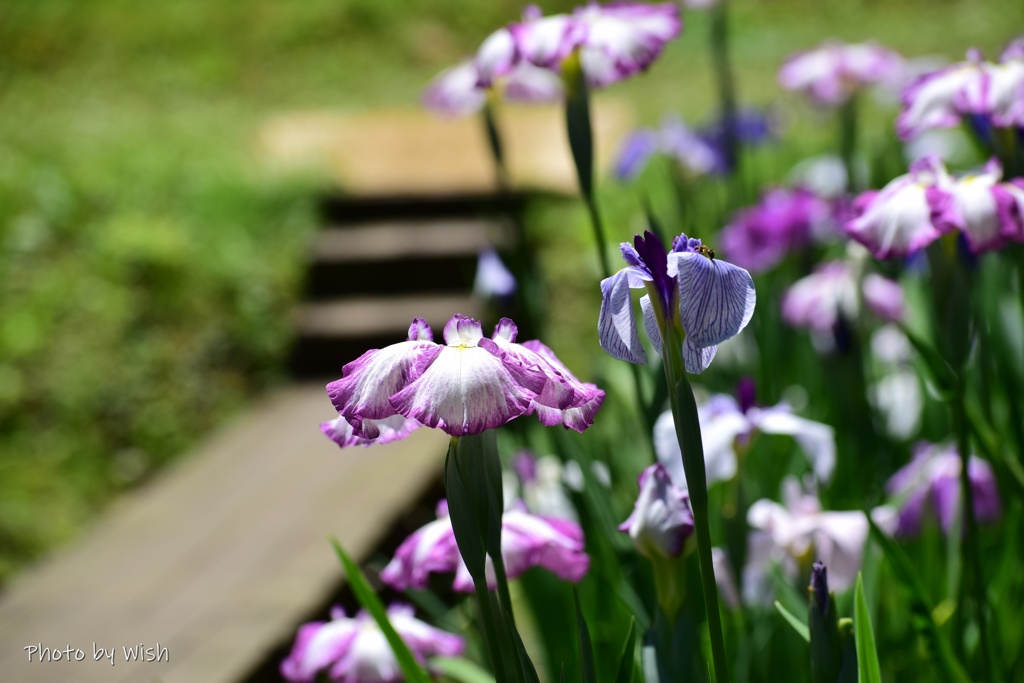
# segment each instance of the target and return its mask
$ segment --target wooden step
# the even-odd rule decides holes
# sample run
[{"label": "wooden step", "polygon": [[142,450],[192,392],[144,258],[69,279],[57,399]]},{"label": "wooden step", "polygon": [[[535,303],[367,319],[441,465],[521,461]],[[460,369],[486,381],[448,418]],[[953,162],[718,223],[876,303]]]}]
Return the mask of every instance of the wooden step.
[{"label": "wooden step", "polygon": [[338,376],[343,365],[355,359],[368,349],[379,348],[404,340],[413,317],[422,317],[431,325],[436,341],[441,342],[443,327],[453,314],[459,313],[480,319],[485,310],[481,303],[465,294],[435,296],[411,295],[388,297],[363,297],[304,304],[296,313],[296,327],[300,333],[293,348],[290,364],[291,371],[296,376],[306,378],[332,378]]},{"label": "wooden step", "polygon": [[425,292],[467,292],[471,287],[475,273],[478,254],[489,247],[504,247],[511,243],[510,229],[493,219],[449,218],[445,219],[381,221],[370,223],[360,223],[326,229],[317,235],[311,249],[311,262],[306,285],[307,299],[322,300],[350,295],[395,294],[412,291]]},{"label": "wooden step", "polygon": [[510,240],[500,221],[487,219],[448,218],[443,219],[387,221],[343,225],[323,230],[316,236],[312,251],[312,260],[336,263],[349,263],[367,260],[376,262],[413,257],[428,259],[453,255],[469,255],[474,257],[485,248],[505,246]]}]

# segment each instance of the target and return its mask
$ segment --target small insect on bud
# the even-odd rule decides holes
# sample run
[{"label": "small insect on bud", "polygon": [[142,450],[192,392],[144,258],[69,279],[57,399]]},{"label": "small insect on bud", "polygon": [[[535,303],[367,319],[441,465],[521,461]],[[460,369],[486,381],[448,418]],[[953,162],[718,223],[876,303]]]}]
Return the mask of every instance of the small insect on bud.
[{"label": "small insect on bud", "polygon": [[713,261],[715,258],[715,253],[713,249],[704,245],[698,245],[695,249],[696,252],[708,258]]}]

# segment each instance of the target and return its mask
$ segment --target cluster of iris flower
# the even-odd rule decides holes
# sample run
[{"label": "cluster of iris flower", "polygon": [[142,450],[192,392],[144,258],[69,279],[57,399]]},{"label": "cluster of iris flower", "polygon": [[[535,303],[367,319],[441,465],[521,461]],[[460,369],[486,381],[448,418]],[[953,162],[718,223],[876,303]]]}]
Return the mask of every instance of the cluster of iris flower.
[{"label": "cluster of iris flower", "polygon": [[[835,160],[842,180],[828,193],[803,182],[764,191],[758,204],[736,212],[719,234],[720,254],[698,239],[679,233],[668,245],[652,230],[619,245],[625,267],[601,281],[597,337],[604,352],[635,365],[649,362],[640,327],[665,368],[670,388],[689,387],[685,373],[699,374],[708,368],[720,347],[750,323],[757,299],[751,274],[771,270],[793,251],[848,241],[844,258],[822,262],[781,296],[782,318],[791,325],[827,334],[869,309],[903,345],[907,304],[900,283],[869,270],[868,259],[908,258],[946,234],[957,233],[975,255],[1024,240],[1024,178],[1006,178],[996,157],[974,174],[952,175],[937,156],[925,156],[881,189],[847,195],[856,184],[850,159]],[[947,444],[917,443],[912,460],[887,481],[889,503],[864,512],[824,510],[816,491],[831,484],[838,453],[834,427],[802,417],[790,405],[758,406],[752,381],[742,381],[737,396],[709,395],[695,409],[701,467],[696,470],[681,446],[686,417],[676,403],[656,420],[651,437],[657,461],[640,471],[635,509],[618,527],[653,565],[659,604],[671,619],[679,606],[674,562],[686,553],[707,513],[705,487],[734,483],[752,442],[763,435],[793,438],[811,471],[802,478],[785,477],[781,501],[757,499],[745,510],[746,564],[735,573],[725,548],[699,548],[702,575],[709,557],[721,597],[729,607],[770,602],[776,573],[795,580],[813,555],[811,594],[824,612],[830,588],[845,590],[856,582],[871,521],[886,534],[901,538],[919,534],[929,507],[947,534],[961,521],[962,494],[970,494],[972,520],[995,522],[1003,511],[994,472],[987,462]],[[405,341],[367,352],[342,368],[342,376],[326,388],[338,416],[320,426],[324,434],[342,448],[399,441],[421,427],[437,428],[457,439],[482,434],[521,416],[535,414],[542,424],[583,432],[593,424],[606,394],[594,384],[579,380],[541,341],[517,342],[517,326],[504,317],[488,339],[478,321],[456,313],[445,326],[441,345],[423,319],[414,319]],[[565,98],[564,69],[578,66],[589,87],[602,88],[646,69],[683,27],[676,3],[590,3],[569,13],[545,16],[534,6],[526,7],[521,19],[488,35],[472,58],[440,74],[424,92],[424,105],[445,114],[465,115],[483,109],[492,95],[531,103]],[[867,87],[904,87],[897,132],[904,138],[966,121],[987,130],[1024,130],[1024,37],[1011,43],[994,64],[972,51],[966,61],[912,78],[909,62],[880,45],[831,42],[790,57],[779,71],[779,83],[823,108],[850,109]],[[541,566],[565,581],[580,582],[591,567],[583,531],[566,490],[581,490],[583,477],[557,461],[522,453],[513,460],[520,490],[507,493],[500,517],[500,560],[509,579]],[[290,681],[310,681],[321,671],[339,681],[401,680],[398,664],[379,628],[364,612],[352,620],[337,610],[330,621],[304,625],[280,671]],[[426,589],[433,574],[451,574],[455,592],[480,592],[463,558],[447,501],[440,501],[436,518],[405,539],[379,577],[394,590]],[[615,171],[620,179],[634,178],[652,154],[670,155],[695,174],[728,174],[720,140],[669,118],[661,128],[640,130],[628,139]],[[393,606],[388,618],[417,660],[461,654],[463,640],[418,622],[406,606]],[[492,557],[485,562],[486,590],[499,588]],[[515,292],[513,276],[502,271],[503,291]],[[632,290],[642,290],[638,325]],[[716,653],[715,670],[726,677]]]}]

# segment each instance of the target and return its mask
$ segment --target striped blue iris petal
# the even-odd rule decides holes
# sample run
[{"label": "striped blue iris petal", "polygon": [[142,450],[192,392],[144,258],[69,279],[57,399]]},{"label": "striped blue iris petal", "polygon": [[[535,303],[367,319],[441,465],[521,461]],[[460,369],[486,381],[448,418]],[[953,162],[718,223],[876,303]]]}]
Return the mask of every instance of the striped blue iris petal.
[{"label": "striped blue iris petal", "polygon": [[756,295],[751,277],[747,271],[727,262],[692,252],[669,254],[669,259],[675,261],[678,272],[679,300],[680,315],[686,334],[686,344],[698,349],[714,346],[738,334],[748,323],[755,307]]},{"label": "striped blue iris petal", "polygon": [[636,268],[626,268],[601,282],[602,300],[598,324],[600,346],[613,357],[637,364],[646,364],[646,355],[638,335],[630,291],[631,286],[643,286],[643,279]]}]

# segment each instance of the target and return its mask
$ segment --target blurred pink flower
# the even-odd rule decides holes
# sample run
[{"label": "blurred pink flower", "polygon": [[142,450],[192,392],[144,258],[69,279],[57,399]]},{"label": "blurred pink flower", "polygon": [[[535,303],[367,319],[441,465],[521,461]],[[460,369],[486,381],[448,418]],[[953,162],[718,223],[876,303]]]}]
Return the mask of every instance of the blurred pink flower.
[{"label": "blurred pink flower", "polygon": [[860,309],[860,296],[870,311],[886,322],[901,320],[904,313],[904,301],[902,288],[898,283],[875,273],[866,274],[858,285],[858,275],[855,267],[844,261],[831,261],[820,264],[813,273],[799,280],[784,292],[782,302],[782,318],[791,326],[822,332],[831,332],[841,319],[852,320],[856,318]]},{"label": "blurred pink flower", "polygon": [[[904,536],[914,536],[920,532],[926,509],[930,503],[944,531],[948,534],[960,514],[961,500],[960,476],[962,465],[962,459],[954,446],[920,443],[915,447],[913,459],[891,477],[886,487],[889,494],[894,497],[899,508],[897,534]],[[969,459],[968,472],[972,489],[973,507],[977,519],[982,522],[994,522],[1001,516],[1002,508],[994,473],[988,463],[973,455]]]},{"label": "blurred pink flower", "polygon": [[[522,503],[515,503],[503,514],[501,539],[503,560],[508,578],[516,578],[533,566],[543,566],[564,580],[579,582],[589,569],[589,557],[584,553],[583,534],[579,525],[570,520],[539,516],[528,513]],[[438,519],[415,532],[400,545],[393,558],[380,575],[382,581],[400,590],[426,587],[430,573],[455,572],[453,586],[456,591],[473,592],[474,584],[458,550],[446,502],[442,500],[437,509]],[[486,570],[489,590],[496,586],[491,559],[487,558]]]},{"label": "blurred pink flower", "polygon": [[677,4],[670,2],[652,4],[633,2],[617,2],[604,5],[591,2],[575,9],[571,15],[560,14],[544,17],[536,7],[527,8],[522,22],[509,27],[522,58],[538,66],[559,70],[563,61],[578,49],[581,66],[590,87],[604,87],[647,69],[660,54],[666,43],[679,35],[682,27]]},{"label": "blurred pink flower", "polygon": [[[280,671],[283,678],[294,683],[312,683],[320,672],[326,672],[330,680],[345,683],[390,683],[404,680],[397,661],[390,645],[372,617],[364,611],[349,619],[341,608],[334,608],[331,613],[332,621],[307,623],[299,628],[291,653],[281,664]],[[435,628],[415,618],[411,606],[393,605],[387,611],[389,622],[419,662],[424,663],[429,656],[456,656],[462,653],[465,645],[463,638]]]},{"label": "blurred pink flower", "polygon": [[852,96],[867,86],[899,78],[903,69],[904,60],[899,54],[873,43],[851,44],[829,41],[817,48],[791,56],[780,69],[778,77],[780,84],[787,90],[802,92],[818,105],[833,107],[843,105]]},{"label": "blurred pink flower", "polygon": [[738,265],[754,273],[767,270],[775,266],[790,252],[808,246],[815,237],[838,229],[835,220],[835,209],[832,203],[804,188],[791,189],[777,188],[766,191],[757,205],[738,211],[721,231],[719,241],[722,253]]}]

